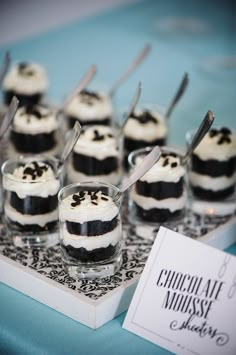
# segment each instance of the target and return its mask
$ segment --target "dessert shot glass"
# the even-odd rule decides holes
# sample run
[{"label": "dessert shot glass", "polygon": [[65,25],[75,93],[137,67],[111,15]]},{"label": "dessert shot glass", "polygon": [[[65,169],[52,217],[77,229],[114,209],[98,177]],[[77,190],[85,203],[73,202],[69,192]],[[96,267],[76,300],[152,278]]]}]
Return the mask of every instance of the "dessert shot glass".
[{"label": "dessert shot glass", "polygon": [[[141,178],[137,181],[131,189],[129,195],[129,220],[132,225],[146,224],[159,227],[162,224],[170,225],[178,222],[184,218],[187,201],[187,192],[185,179],[186,175],[186,170],[181,161],[182,152],[176,148],[166,147],[161,147],[162,154],[158,162]],[[151,147],[141,148],[130,153],[128,159],[131,170],[151,151]]]},{"label": "dessert shot glass", "polygon": [[74,125],[75,121],[78,120],[81,126],[86,125],[111,125],[113,120],[113,106],[112,99],[108,92],[108,88],[104,84],[98,83],[93,83],[87,87],[89,88],[84,89],[69,102],[64,108],[64,112],[65,128],[70,130]]},{"label": "dessert shot glass", "polygon": [[16,160],[7,160],[2,167],[3,182],[4,204],[3,208],[4,212],[4,220],[7,232],[16,247],[26,247],[39,248],[52,246],[58,242],[58,206],[57,195],[60,188],[60,174],[58,168],[58,160],[53,158],[49,158],[41,156],[33,157],[21,157]]},{"label": "dessert shot glass", "polygon": [[12,66],[7,74],[4,79],[3,84],[3,90],[4,104],[9,105],[13,96],[16,96],[19,100],[19,105],[31,106],[32,105],[37,104],[42,101],[48,87],[48,79],[46,70],[43,66],[35,63],[24,62],[20,62]]},{"label": "dessert shot glass", "polygon": [[47,105],[38,104],[31,106],[23,106],[18,109],[15,116],[10,130],[9,139],[8,156],[12,158],[20,154],[31,156],[35,154],[53,155],[57,156],[61,152],[63,140],[60,128],[60,123],[58,118],[56,109],[52,108]]},{"label": "dessert shot glass", "polygon": [[73,150],[67,165],[67,179],[68,183],[91,181],[99,181],[116,185],[120,182],[122,174],[122,136],[119,131],[114,128],[102,125],[96,125],[94,126],[89,126],[83,127],[80,137]]},{"label": "dessert shot glass", "polygon": [[60,242],[62,258],[66,269],[70,276],[77,278],[86,278],[90,279],[110,276],[116,273],[120,268],[122,261],[121,247],[122,239],[122,228],[120,212],[121,203],[121,199],[116,200],[115,197],[119,189],[112,185],[98,182],[88,182],[69,185],[61,189],[58,195],[59,205],[60,237]]},{"label": "dessert shot glass", "polygon": [[128,155],[134,150],[157,145],[162,146],[166,145],[167,141],[168,131],[168,123],[165,114],[166,110],[162,107],[154,104],[143,104],[131,114],[124,128],[124,165],[127,169],[129,168],[128,159]]},{"label": "dessert shot glass", "polygon": [[[236,204],[236,195],[235,191],[236,183],[236,135],[234,131],[224,127],[217,127],[210,130],[193,153],[188,165],[188,177],[191,196],[191,207],[194,212],[201,215],[205,215],[210,217],[231,215],[235,212]],[[186,137],[187,145],[190,143],[195,132],[194,130],[187,132]]]}]

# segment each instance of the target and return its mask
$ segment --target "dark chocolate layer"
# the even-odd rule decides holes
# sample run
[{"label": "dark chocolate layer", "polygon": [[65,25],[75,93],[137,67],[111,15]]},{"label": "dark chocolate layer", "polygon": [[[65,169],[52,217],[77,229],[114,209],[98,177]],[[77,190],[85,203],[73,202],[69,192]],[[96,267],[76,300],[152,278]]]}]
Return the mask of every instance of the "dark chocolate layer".
[{"label": "dark chocolate layer", "polygon": [[102,160],[100,160],[90,156],[80,154],[73,152],[72,157],[72,162],[73,166],[76,171],[81,172],[87,175],[106,175],[111,173],[117,171],[119,166],[119,162],[118,158],[114,157],[108,157]]},{"label": "dark chocolate layer", "polygon": [[15,96],[18,98],[19,102],[19,107],[24,106],[31,106],[40,103],[40,102],[42,99],[42,95],[41,93],[37,93],[32,95],[26,95],[17,93],[13,91],[5,91],[4,94],[4,103],[7,105],[9,105],[13,96]]},{"label": "dark chocolate layer", "polygon": [[93,250],[87,250],[84,248],[75,248],[69,245],[65,246],[64,244],[62,247],[66,252],[69,256],[81,262],[97,262],[109,259],[110,258],[116,253],[117,247],[116,245],[114,246],[110,244],[108,247],[104,248],[105,247],[95,249]]},{"label": "dark chocolate layer", "polygon": [[138,194],[141,195],[154,198],[160,200],[168,198],[178,198],[182,196],[183,192],[184,185],[184,181],[183,178],[179,178],[181,179],[176,183],[159,181],[160,182],[149,183],[145,181],[137,181],[135,185],[135,189]]},{"label": "dark chocolate layer", "polygon": [[87,222],[81,223],[66,221],[66,226],[69,233],[84,236],[98,236],[110,232],[116,228],[119,222],[118,217],[116,217],[109,221],[107,221],[95,220]]},{"label": "dark chocolate layer", "polygon": [[223,200],[229,197],[233,194],[235,190],[235,186],[234,185],[226,189],[215,191],[210,190],[206,190],[202,188],[198,187],[192,187],[193,194],[198,198],[202,200],[211,201],[218,201]]},{"label": "dark chocolate layer", "polygon": [[35,154],[40,153],[53,149],[56,145],[55,131],[53,131],[49,133],[43,133],[34,135],[28,134],[19,133],[12,130],[10,134],[10,139],[15,148],[18,152],[25,153],[31,153]]},{"label": "dark chocolate layer", "polygon": [[168,209],[162,209],[154,208],[147,210],[144,209],[139,206],[135,203],[134,204],[134,208],[136,209],[136,213],[138,217],[145,221],[150,222],[159,223],[164,222],[171,218],[176,218],[180,216],[183,212],[183,210],[177,210],[173,212],[172,212]]},{"label": "dark chocolate layer", "polygon": [[86,121],[86,120],[79,118],[75,118],[71,116],[68,116],[67,118],[68,120],[69,128],[73,128],[74,125],[76,121],[79,121],[81,125],[105,125],[107,126],[111,124],[111,117],[104,117],[104,119],[96,119]]},{"label": "dark chocolate layer", "polygon": [[192,161],[191,163],[192,167],[191,169],[196,172],[203,175],[207,175],[213,177],[218,177],[225,176],[229,177],[232,176],[236,169],[236,157],[232,157],[232,158],[226,161],[220,161],[216,159],[211,159],[204,161],[199,158],[196,154],[192,154]]},{"label": "dark chocolate layer", "polygon": [[48,223],[44,226],[43,227],[39,225],[35,224],[27,224],[23,225],[17,222],[10,220],[7,216],[8,220],[9,225],[10,223],[10,228],[14,230],[18,230],[20,232],[30,232],[34,233],[41,232],[54,232],[56,229],[58,225],[58,221],[53,221]]},{"label": "dark chocolate layer", "polygon": [[10,203],[12,207],[22,214],[35,215],[48,213],[53,211],[57,208],[58,204],[57,195],[49,196],[45,198],[40,197],[36,196],[28,196],[24,198],[23,199],[18,197],[18,195],[14,192],[9,192],[10,194]]}]

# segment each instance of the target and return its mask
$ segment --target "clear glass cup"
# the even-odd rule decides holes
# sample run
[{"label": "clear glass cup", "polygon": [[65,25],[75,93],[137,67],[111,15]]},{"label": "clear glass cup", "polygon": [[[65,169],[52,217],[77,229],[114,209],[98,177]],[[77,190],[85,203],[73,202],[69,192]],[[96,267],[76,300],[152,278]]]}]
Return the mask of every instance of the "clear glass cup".
[{"label": "clear glass cup", "polygon": [[69,185],[61,189],[58,195],[59,205],[60,237],[60,242],[62,258],[64,265],[70,276],[77,278],[86,278],[90,279],[110,276],[116,273],[120,268],[122,261],[121,245],[122,241],[122,228],[120,212],[121,203],[121,199],[113,200],[119,189],[112,185],[98,182],[88,182]]},{"label": "clear glass cup", "polygon": [[43,104],[38,104],[30,107],[24,106],[20,107],[17,111],[10,129],[9,132],[8,157],[13,158],[19,155],[29,156],[36,155],[43,155],[58,156],[62,149],[63,139],[60,127],[60,122],[57,114],[57,110],[54,107]]},{"label": "clear glass cup", "polygon": [[[236,208],[236,136],[235,132],[224,127],[211,128],[211,129],[193,153],[188,165],[188,180],[190,191],[191,208],[195,213],[211,217],[217,216],[217,217],[230,215],[234,213]],[[188,146],[197,130],[192,130],[186,133],[186,142]]]},{"label": "clear glass cup", "polygon": [[58,160],[53,158],[49,158],[41,156],[36,156],[32,157],[21,157],[16,160],[7,160],[2,167],[3,182],[4,204],[3,208],[4,212],[4,220],[8,236],[13,240],[14,245],[18,247],[30,247],[35,248],[48,247],[54,245],[58,242],[58,206],[57,195],[61,185],[61,175],[58,168]]},{"label": "clear glass cup", "polygon": [[143,103],[135,110],[134,114],[131,115],[124,128],[124,158],[123,160],[125,169],[126,168],[127,170],[129,166],[128,161],[128,155],[134,150],[157,145],[159,146],[163,146],[167,144],[168,132],[168,123],[165,117],[165,108],[155,104],[147,103]]},{"label": "clear glass cup", "polygon": [[[186,171],[185,166],[181,165],[180,158],[183,153],[180,149],[169,147],[161,147],[162,155],[158,162],[139,180],[134,185],[131,189],[129,195],[129,199],[130,223],[136,225],[144,223],[156,227],[164,224],[169,225],[177,223],[184,217],[187,204]],[[147,147],[131,152],[128,159],[131,169],[135,167],[150,151],[153,147]]]},{"label": "clear glass cup", "polygon": [[97,124],[108,125],[108,126],[113,125],[114,118],[114,114],[113,101],[109,93],[109,88],[104,84],[96,82],[92,82],[89,86],[84,89],[81,93],[73,98],[64,108],[64,113],[65,127],[67,130],[72,128],[76,120],[78,120],[82,126],[86,125],[93,125]]},{"label": "clear glass cup", "polygon": [[83,127],[82,133],[73,150],[67,164],[67,179],[68,183],[92,181],[98,181],[117,185],[120,183],[122,174],[122,136],[119,130],[111,127],[100,125],[94,125],[92,126],[87,126]]}]

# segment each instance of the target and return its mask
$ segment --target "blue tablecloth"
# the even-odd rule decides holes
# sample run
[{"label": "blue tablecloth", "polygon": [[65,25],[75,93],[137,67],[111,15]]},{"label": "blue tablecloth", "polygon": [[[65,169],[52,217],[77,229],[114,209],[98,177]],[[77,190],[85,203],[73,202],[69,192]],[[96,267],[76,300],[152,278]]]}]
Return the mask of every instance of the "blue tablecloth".
[{"label": "blue tablecloth", "polygon": [[[151,54],[148,58],[119,90],[116,97],[117,105],[126,106],[130,101],[139,79],[143,87],[142,102],[154,102],[164,106],[168,105],[185,71],[191,76],[189,88],[173,114],[170,123],[170,142],[183,146],[186,131],[199,123],[209,108],[215,112],[215,125],[228,125],[235,129],[235,120],[236,102],[235,97],[236,69],[231,65],[216,70],[210,66],[210,70],[205,70],[204,66],[212,56],[235,54],[235,36],[230,2],[212,1],[201,1],[195,2],[187,0],[167,1],[145,1],[104,13],[96,17],[83,20],[14,44],[0,50],[0,61],[6,49],[10,49],[14,60],[31,60],[44,64],[48,70],[51,84],[49,92],[50,101],[60,102],[79,80],[90,64],[96,63],[98,67],[97,81],[111,85],[146,42],[151,42],[153,49]],[[167,354],[168,352],[126,331],[121,328],[125,313],[95,331],[88,328],[64,316],[0,283],[0,354],[7,354],[112,354]],[[168,17],[179,19],[190,18],[196,26],[184,29],[180,26],[173,32],[167,34],[164,26]],[[236,245],[228,250],[236,256]],[[189,23],[185,21],[184,26]]]}]

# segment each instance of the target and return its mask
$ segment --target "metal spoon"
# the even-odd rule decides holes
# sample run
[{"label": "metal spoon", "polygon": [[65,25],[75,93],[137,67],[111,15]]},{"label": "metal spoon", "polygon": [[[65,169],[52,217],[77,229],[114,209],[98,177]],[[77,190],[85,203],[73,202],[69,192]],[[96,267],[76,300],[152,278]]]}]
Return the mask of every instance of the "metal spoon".
[{"label": "metal spoon", "polygon": [[61,110],[72,101],[72,99],[82,91],[88,84],[93,78],[96,73],[97,69],[95,65],[91,65],[87,72],[86,72],[82,78],[79,83],[68,97],[63,104]]},{"label": "metal spoon", "polygon": [[150,44],[146,44],[144,48],[142,50],[121,76],[113,85],[109,91],[109,96],[113,97],[117,89],[128,77],[136,68],[146,57],[150,51],[151,50],[151,46]]},{"label": "metal spoon", "polygon": [[59,158],[58,168],[61,170],[65,162],[68,158],[74,147],[81,133],[81,126],[78,121],[76,121],[72,130],[71,130],[69,138],[65,146],[60,159]]},{"label": "metal spoon", "polygon": [[181,163],[184,164],[186,163],[188,159],[199,144],[209,130],[214,120],[214,114],[209,110],[206,115],[198,129],[192,140],[192,141],[189,146],[186,153],[181,159]]},{"label": "metal spoon", "polygon": [[168,120],[174,108],[184,93],[186,89],[189,82],[189,78],[187,73],[185,73],[180,85],[175,95],[170,104],[165,116]]},{"label": "metal spoon", "polygon": [[140,97],[142,89],[141,84],[141,82],[139,82],[134,96],[129,109],[127,113],[126,114],[124,121],[120,129],[120,133],[122,134],[125,126],[129,118],[135,109]]},{"label": "metal spoon", "polygon": [[4,117],[0,126],[0,141],[4,136],[4,135],[12,123],[16,112],[19,104],[19,101],[14,95],[9,106],[7,112]]},{"label": "metal spoon", "polygon": [[10,54],[11,53],[7,51],[4,57],[4,60],[2,66],[0,70],[0,88],[2,85],[2,83],[5,76],[9,67],[11,59]]},{"label": "metal spoon", "polygon": [[140,164],[135,167],[132,173],[128,178],[122,185],[117,193],[114,197],[115,201],[119,199],[122,194],[128,189],[138,180],[149,170],[150,170],[153,165],[158,161],[161,155],[161,151],[158,146],[155,146],[148,155],[145,156],[145,157]]}]

